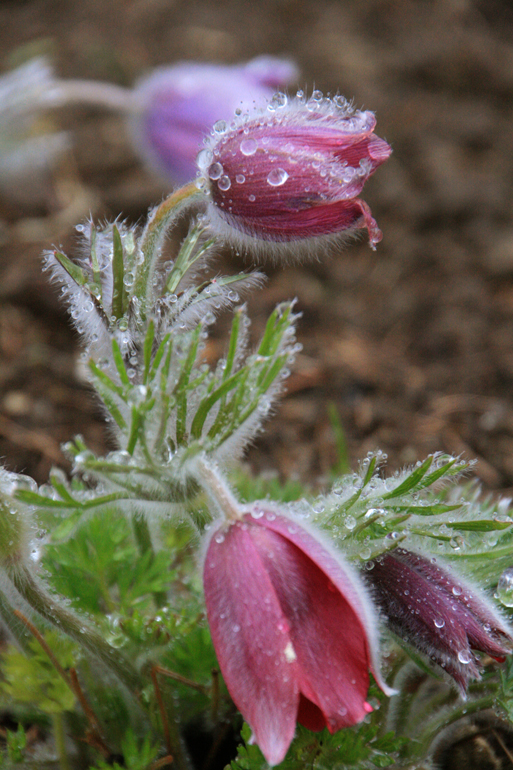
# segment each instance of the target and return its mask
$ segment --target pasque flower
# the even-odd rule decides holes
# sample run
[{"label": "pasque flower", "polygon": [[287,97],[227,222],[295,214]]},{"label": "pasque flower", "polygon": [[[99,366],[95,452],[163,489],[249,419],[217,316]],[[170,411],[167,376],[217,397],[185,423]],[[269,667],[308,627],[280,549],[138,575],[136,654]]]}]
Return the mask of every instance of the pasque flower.
[{"label": "pasque flower", "polygon": [[313,238],[352,233],[359,228],[367,228],[372,249],[381,239],[382,235],[366,203],[358,197],[366,181],[391,153],[390,145],[373,134],[376,121],[373,112],[354,111],[343,98],[325,99],[315,91],[314,97],[307,102],[299,97],[289,101],[285,95],[278,92],[262,114],[243,117],[229,127],[223,124],[214,128],[214,136],[199,156],[199,163],[210,198],[209,214],[214,226],[232,240],[237,239],[243,243],[252,240],[299,245]]},{"label": "pasque flower", "polygon": [[276,88],[283,88],[298,77],[297,67],[291,61],[263,55],[247,63],[230,66],[209,63],[185,62],[157,69],[139,83],[133,94],[133,114],[131,126],[135,146],[146,161],[164,177],[179,185],[194,178],[196,170],[195,161],[204,136],[218,120],[232,120],[236,111],[252,109],[257,105],[264,107]]},{"label": "pasque flower", "polygon": [[397,635],[428,656],[454,678],[463,692],[472,678],[479,678],[479,662],[472,650],[481,651],[500,661],[512,650],[512,634],[495,611],[488,600],[446,569],[441,567],[434,561],[407,550],[398,548],[374,561],[373,568],[366,574],[374,589],[375,599],[385,613],[388,625]]},{"label": "pasque flower", "polygon": [[377,644],[370,603],[359,580],[337,554],[310,532],[289,518],[266,507],[255,503],[251,510],[239,519],[219,524],[211,534],[204,562],[204,588],[208,619],[221,671],[233,700],[252,729],[254,737],[270,766],[282,762],[294,734],[297,721],[313,731],[327,727],[331,733],[360,721],[373,709],[366,701],[370,669],[378,679]]}]

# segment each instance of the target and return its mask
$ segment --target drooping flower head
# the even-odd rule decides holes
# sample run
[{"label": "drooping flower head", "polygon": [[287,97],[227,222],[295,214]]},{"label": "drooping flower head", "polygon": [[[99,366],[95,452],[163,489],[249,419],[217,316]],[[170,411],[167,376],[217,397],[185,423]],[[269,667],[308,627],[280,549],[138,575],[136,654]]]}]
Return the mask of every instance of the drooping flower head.
[{"label": "drooping flower head", "polygon": [[366,575],[374,590],[376,600],[385,613],[388,625],[396,634],[442,667],[464,691],[470,680],[479,678],[479,662],[472,650],[482,651],[501,662],[511,652],[513,642],[510,631],[487,600],[446,569],[418,554],[399,548],[392,553],[386,554],[373,562],[373,568]]},{"label": "drooping flower head", "polygon": [[379,678],[376,637],[369,600],[358,578],[335,552],[310,532],[289,518],[270,509],[269,505],[254,504],[251,510],[238,520],[218,525],[210,536],[204,563],[204,587],[208,620],[221,671],[232,698],[253,731],[254,738],[271,766],[282,761],[292,740],[297,721],[313,731],[327,727],[331,733],[361,721],[372,708],[366,701],[370,669],[384,690],[388,690]]},{"label": "drooping flower head", "polygon": [[182,184],[194,178],[196,171],[195,161],[205,133],[219,120],[231,120],[235,112],[265,106],[276,89],[285,87],[297,78],[297,68],[292,61],[268,56],[261,56],[247,63],[230,66],[195,62],[183,62],[156,70],[138,84],[133,94],[134,114],[131,123],[134,145],[149,164],[174,184]]},{"label": "drooping flower head", "polygon": [[263,242],[299,246],[319,237],[353,233],[358,229],[367,228],[372,249],[381,239],[382,235],[366,203],[358,197],[366,181],[391,153],[391,147],[373,133],[376,121],[373,112],[355,110],[342,98],[326,99],[314,91],[314,97],[307,102],[301,97],[290,100],[282,93],[275,94],[266,110],[257,115],[245,115],[230,125],[222,123],[214,127],[214,135],[197,158],[209,196],[209,213],[213,226],[231,240],[238,240],[243,244]]}]

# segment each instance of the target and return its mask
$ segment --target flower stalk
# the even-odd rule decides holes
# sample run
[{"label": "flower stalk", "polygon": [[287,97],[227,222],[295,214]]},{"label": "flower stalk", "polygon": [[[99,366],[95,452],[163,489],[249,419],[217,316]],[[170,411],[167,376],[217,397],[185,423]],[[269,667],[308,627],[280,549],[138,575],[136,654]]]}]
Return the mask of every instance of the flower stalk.
[{"label": "flower stalk", "polygon": [[213,506],[221,515],[225,521],[230,522],[240,521],[243,515],[243,510],[230,489],[226,481],[220,472],[218,466],[214,463],[208,460],[205,455],[199,455],[193,460],[192,471],[209,498]]},{"label": "flower stalk", "polygon": [[101,634],[75,615],[62,607],[53,600],[39,584],[24,564],[20,564],[5,570],[11,582],[22,597],[37,613],[51,624],[62,631],[87,650],[91,654],[98,659],[126,686],[133,696],[137,699],[144,685],[139,674],[130,662],[123,655],[120,651],[111,647]]},{"label": "flower stalk", "polygon": [[170,228],[180,214],[193,204],[201,195],[195,182],[191,182],[168,196],[155,210],[150,218],[142,235],[140,244],[141,258],[140,263],[136,269],[132,295],[138,297],[142,304],[141,312],[145,315],[148,311],[154,298],[156,271],[165,237]]}]

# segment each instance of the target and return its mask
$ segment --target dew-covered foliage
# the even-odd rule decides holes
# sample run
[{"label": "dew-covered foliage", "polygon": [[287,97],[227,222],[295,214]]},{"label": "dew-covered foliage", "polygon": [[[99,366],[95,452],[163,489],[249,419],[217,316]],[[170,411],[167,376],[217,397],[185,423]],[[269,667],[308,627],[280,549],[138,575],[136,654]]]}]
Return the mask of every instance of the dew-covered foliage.
[{"label": "dew-covered foliage", "polygon": [[[89,222],[79,227],[81,245],[77,257],[49,251],[45,265],[60,288],[84,345],[83,365],[98,396],[117,448],[100,457],[77,435],[65,447],[74,467],[70,477],[56,467],[43,487],[21,474],[0,471],[0,615],[7,639],[1,653],[0,708],[9,715],[2,766],[153,770],[163,767],[256,770],[267,766],[223,679],[209,629],[218,619],[206,616],[201,575],[208,543],[222,542],[234,521],[255,547],[246,558],[267,558],[262,541],[296,558],[297,572],[321,577],[341,602],[363,596],[364,609],[353,607],[366,654],[384,637],[378,659],[369,660],[360,676],[376,675],[363,706],[368,715],[339,730],[315,707],[328,727],[315,732],[300,725],[281,765],[284,769],[411,766],[427,758],[440,729],[480,710],[494,708],[507,720],[513,717],[513,671],[510,657],[503,668],[489,657],[471,658],[479,678],[459,676],[469,686],[465,702],[448,677],[454,667],[444,644],[436,613],[429,629],[432,653],[396,632],[386,635],[387,618],[364,586],[376,565],[400,548],[427,565],[461,576],[462,591],[453,595],[471,625],[465,629],[471,650],[502,649],[509,637],[507,614],[513,606],[513,539],[509,500],[487,499],[468,477],[472,465],[460,458],[436,454],[400,472],[387,475],[383,453],[369,454],[354,473],[335,475],[328,489],[313,490],[298,482],[251,478],[235,462],[269,417],[300,347],[295,338],[295,302],[284,302],[271,313],[261,339],[251,343],[244,297],[263,283],[258,272],[213,276],[209,266],[217,248],[205,218],[194,219],[178,253],[170,255],[166,237],[180,214],[203,194],[192,184],[163,201],[140,230],[120,222],[99,226]],[[209,331],[222,311],[233,316],[223,358],[213,363],[205,356]],[[284,653],[288,665],[313,670],[298,658],[301,642],[291,636]],[[300,691],[311,703],[324,686],[312,681]],[[272,566],[266,565],[257,580],[278,580]],[[427,606],[410,610],[431,622]],[[248,681],[258,677],[247,654]],[[290,523],[288,530],[278,530],[276,519]],[[329,679],[331,662],[325,661],[324,679]],[[493,591],[505,610],[494,608]],[[265,613],[254,620],[265,627]],[[230,640],[236,656],[241,647]]]}]

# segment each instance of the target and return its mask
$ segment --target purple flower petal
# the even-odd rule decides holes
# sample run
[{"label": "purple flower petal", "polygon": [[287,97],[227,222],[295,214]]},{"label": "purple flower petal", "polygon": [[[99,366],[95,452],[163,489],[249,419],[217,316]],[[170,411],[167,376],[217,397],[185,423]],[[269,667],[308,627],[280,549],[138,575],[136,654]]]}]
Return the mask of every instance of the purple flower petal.
[{"label": "purple flower petal", "polygon": [[[230,66],[192,62],[184,62],[168,67],[157,69],[137,85],[134,95],[135,108],[131,126],[135,146],[147,163],[173,183],[185,183],[196,175],[196,157],[201,147],[203,138],[218,120],[232,121],[237,109],[252,110],[257,106],[265,107],[276,87],[284,87],[297,76],[297,69],[292,62],[272,57],[261,57],[245,64]],[[269,73],[274,65],[275,69],[274,78]]]},{"label": "purple flower petal", "polygon": [[472,678],[479,678],[479,662],[471,650],[482,651],[501,661],[511,650],[512,639],[509,631],[491,607],[467,585],[437,564],[417,554],[399,548],[390,554],[386,554],[375,561],[373,569],[367,573],[367,578],[375,590],[375,598],[385,611],[388,623],[392,630],[444,668],[464,691]]}]

